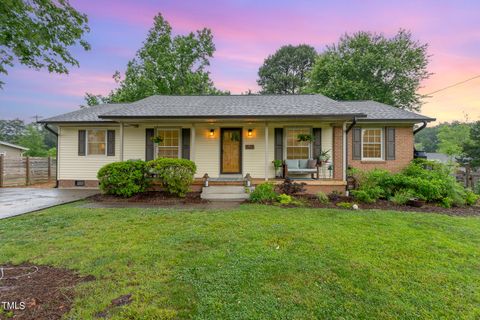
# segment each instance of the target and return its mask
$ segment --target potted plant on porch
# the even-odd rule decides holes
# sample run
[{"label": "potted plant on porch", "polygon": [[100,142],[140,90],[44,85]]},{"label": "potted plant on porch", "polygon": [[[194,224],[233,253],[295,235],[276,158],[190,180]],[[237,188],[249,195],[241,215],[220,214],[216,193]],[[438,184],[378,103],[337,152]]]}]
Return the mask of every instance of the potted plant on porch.
[{"label": "potted plant on porch", "polygon": [[151,139],[154,143],[158,144],[162,142],[163,142],[163,138],[159,136],[154,136],[156,137],[152,137]]},{"label": "potted plant on porch", "polygon": [[281,177],[282,175],[280,168],[282,168],[283,162],[282,160],[276,159],[278,160],[273,160],[272,162],[275,168],[275,176],[277,177]]},{"label": "potted plant on porch", "polygon": [[322,150],[318,156],[317,161],[320,166],[324,163],[327,163],[330,159],[330,150],[324,150],[323,152]]}]

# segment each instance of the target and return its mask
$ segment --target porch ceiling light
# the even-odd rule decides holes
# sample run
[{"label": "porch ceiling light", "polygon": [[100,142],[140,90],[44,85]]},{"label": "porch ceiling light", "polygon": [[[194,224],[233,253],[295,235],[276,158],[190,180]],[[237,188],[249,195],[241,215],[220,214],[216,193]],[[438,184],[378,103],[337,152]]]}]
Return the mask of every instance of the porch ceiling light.
[{"label": "porch ceiling light", "polygon": [[215,130],[214,129],[210,129],[209,135],[212,137],[214,136],[214,132]]}]

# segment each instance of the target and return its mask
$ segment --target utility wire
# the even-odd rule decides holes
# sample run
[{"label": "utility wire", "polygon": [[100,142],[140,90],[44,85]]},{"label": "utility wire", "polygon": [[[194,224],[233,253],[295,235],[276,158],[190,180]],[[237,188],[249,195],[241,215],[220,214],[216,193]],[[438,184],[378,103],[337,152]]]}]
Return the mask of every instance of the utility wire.
[{"label": "utility wire", "polygon": [[478,75],[471,78],[453,84],[437,90],[426,94],[427,96],[430,95],[434,94],[459,85],[464,83],[468,82],[477,78],[480,78],[480,75]]}]

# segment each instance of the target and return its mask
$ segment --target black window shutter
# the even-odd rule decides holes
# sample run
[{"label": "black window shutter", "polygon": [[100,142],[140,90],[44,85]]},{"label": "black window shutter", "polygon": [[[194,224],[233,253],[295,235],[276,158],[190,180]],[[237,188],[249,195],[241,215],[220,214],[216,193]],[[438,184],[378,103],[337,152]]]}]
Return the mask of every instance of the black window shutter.
[{"label": "black window shutter", "polygon": [[386,140],[385,138],[386,144],[386,160],[395,160],[395,128],[390,127],[386,127],[385,129],[386,135]]},{"label": "black window shutter", "polygon": [[313,128],[313,135],[314,139],[313,146],[313,159],[318,159],[321,153],[322,148],[321,143],[321,135],[322,129],[320,128]]},{"label": "black window shutter", "polygon": [[352,130],[352,159],[355,160],[361,160],[361,138],[362,140],[361,133],[361,128],[354,127]]},{"label": "black window shutter", "polygon": [[115,130],[107,130],[107,156],[115,156]]},{"label": "black window shutter", "polygon": [[275,128],[274,131],[274,136],[275,136],[274,140],[275,145],[274,159],[277,160],[283,160],[283,128]]},{"label": "black window shutter", "polygon": [[182,148],[181,155],[182,153],[182,158],[186,159],[190,159],[190,128],[182,128]]},{"label": "black window shutter", "polygon": [[146,149],[145,154],[145,159],[146,161],[153,160],[154,158],[154,143],[152,140],[152,139],[154,136],[154,129],[152,128],[147,128],[146,131],[146,136],[145,145]]},{"label": "black window shutter", "polygon": [[78,156],[85,156],[86,154],[86,130],[78,130]]}]

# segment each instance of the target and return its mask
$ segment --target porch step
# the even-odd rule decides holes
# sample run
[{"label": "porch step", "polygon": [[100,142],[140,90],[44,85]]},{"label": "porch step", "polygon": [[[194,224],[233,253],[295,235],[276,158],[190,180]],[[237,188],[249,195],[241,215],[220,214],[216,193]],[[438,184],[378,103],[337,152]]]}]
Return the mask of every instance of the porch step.
[{"label": "porch step", "polygon": [[211,200],[244,200],[249,198],[249,194],[246,194],[245,187],[241,186],[210,186],[208,187],[203,187],[201,197],[202,199]]}]

